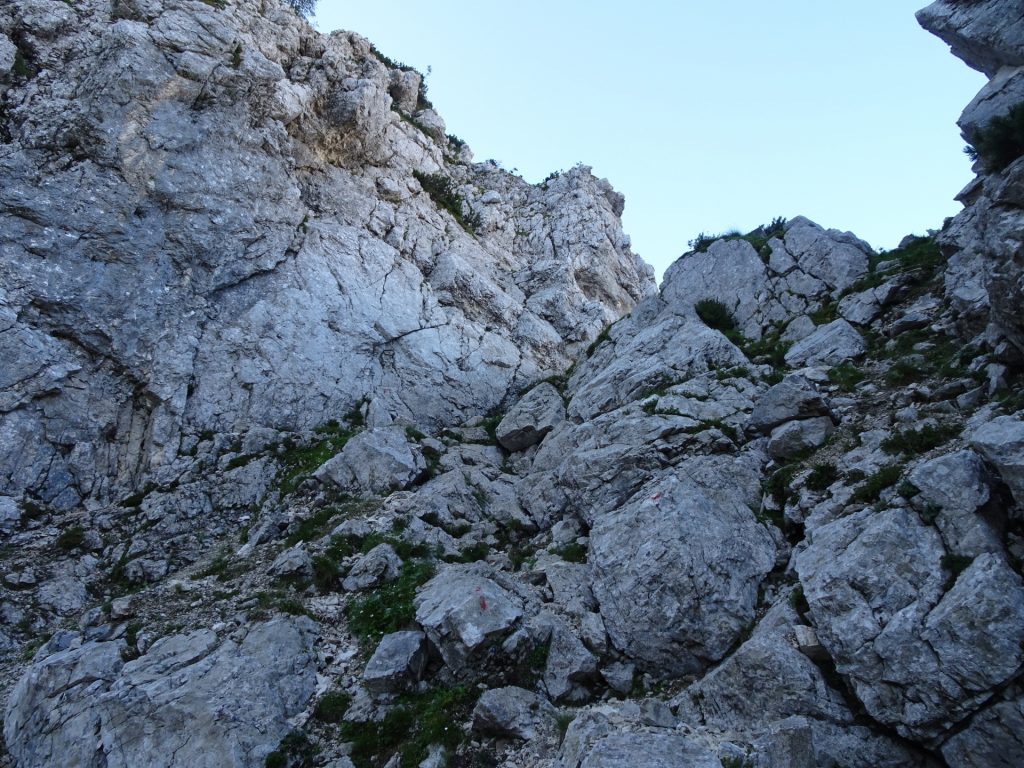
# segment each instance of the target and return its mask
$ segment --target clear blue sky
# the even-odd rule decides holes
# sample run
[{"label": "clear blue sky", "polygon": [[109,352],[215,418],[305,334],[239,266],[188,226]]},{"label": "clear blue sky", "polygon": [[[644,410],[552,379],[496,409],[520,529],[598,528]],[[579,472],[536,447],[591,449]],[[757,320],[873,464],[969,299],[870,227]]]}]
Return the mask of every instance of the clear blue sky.
[{"label": "clear blue sky", "polygon": [[478,162],[492,157],[532,182],[582,161],[626,195],[625,227],[635,250],[661,273],[698,233],[752,228],[777,216],[805,215],[825,226],[851,230],[878,248],[893,248],[903,235],[936,227],[961,207],[952,198],[972,178],[955,119],[985,81],[949,53],[946,46],[918,26],[913,15],[925,0],[864,0],[858,3],[744,0],[633,0],[522,0],[498,3],[457,0],[372,0],[359,3],[321,0],[315,23],[321,31],[348,29],[368,37],[384,54],[424,71],[430,66],[429,95],[451,132],[469,143]]}]

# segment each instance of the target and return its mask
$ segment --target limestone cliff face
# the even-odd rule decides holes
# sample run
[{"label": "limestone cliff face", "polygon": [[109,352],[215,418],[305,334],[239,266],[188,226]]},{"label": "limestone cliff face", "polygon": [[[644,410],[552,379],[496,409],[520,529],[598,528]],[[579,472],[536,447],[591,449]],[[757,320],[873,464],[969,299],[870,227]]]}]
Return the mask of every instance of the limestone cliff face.
[{"label": "limestone cliff face", "polygon": [[[530,381],[564,370],[578,350],[654,288],[649,268],[632,254],[621,228],[622,197],[581,167],[534,187],[491,164],[472,164],[468,150],[447,138],[441,118],[418,99],[419,74],[382,64],[369,42],[351,33],[318,34],[291,10],[271,2],[200,2],[19,0],[0,8],[2,104],[0,166],[0,294],[2,375],[0,493],[28,496],[59,509],[114,499],[146,483],[180,476],[217,447],[203,444],[201,435],[263,432],[308,430],[369,401],[369,423],[405,422],[430,427],[485,413]],[[464,201],[456,210],[474,225],[465,229],[426,192],[413,173],[445,176]]]},{"label": "limestone cliff face", "polygon": [[[1020,311],[1024,303],[1024,159],[1018,159],[1003,168],[993,169],[981,158],[975,163],[976,178],[957,198],[966,206],[943,235],[942,243],[951,256],[946,285],[956,307],[964,316],[964,326],[977,332],[990,320],[995,341],[1010,342],[1003,355],[1018,362],[1024,354],[1024,320]],[[959,121],[965,140],[974,144],[993,118],[1002,118],[1013,108],[1024,103],[1024,4],[986,0],[975,2],[938,1],[917,13],[920,24],[949,44],[953,52],[969,66],[989,76],[989,82],[964,110]]]},{"label": "limestone cliff face", "polygon": [[[15,2],[0,7],[0,71],[5,79],[0,160],[0,686],[6,698],[0,766],[381,768],[492,765],[521,768],[683,766],[988,768],[1024,765],[1024,380],[1019,349],[1020,163],[981,171],[963,213],[946,227],[879,254],[854,235],[800,218],[705,240],[670,267],[658,292],[619,228],[623,199],[581,167],[534,187],[490,164],[476,165],[421,97],[417,73],[385,64],[365,40],[344,32],[323,38],[274,2]],[[1018,1],[936,2],[920,18],[994,79],[963,122],[969,140],[1020,65]]]}]

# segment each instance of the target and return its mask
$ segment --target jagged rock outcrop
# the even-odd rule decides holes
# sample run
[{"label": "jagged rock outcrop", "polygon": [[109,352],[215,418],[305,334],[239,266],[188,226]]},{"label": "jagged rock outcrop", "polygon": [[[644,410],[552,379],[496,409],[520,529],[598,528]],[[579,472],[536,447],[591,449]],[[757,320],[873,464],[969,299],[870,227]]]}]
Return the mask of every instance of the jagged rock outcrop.
[{"label": "jagged rock outcrop", "polygon": [[[957,197],[966,207],[944,231],[941,242],[951,257],[946,277],[947,291],[957,308],[965,315],[964,324],[977,333],[990,319],[996,343],[1002,337],[1012,346],[1003,352],[1018,360],[1024,355],[1024,322],[1019,309],[1024,303],[1024,233],[1024,162],[1019,159],[1002,167],[994,167],[989,158],[979,157],[974,167],[978,177]],[[961,115],[959,123],[968,142],[975,144],[994,118],[1005,117],[1011,109],[1024,103],[1024,34],[1021,30],[1024,12],[1019,3],[995,0],[965,3],[952,0],[938,0],[917,13],[919,23],[949,44],[954,54],[989,77],[989,82]]]},{"label": "jagged rock outcrop", "polygon": [[123,662],[120,642],[82,642],[81,638],[58,635],[41,652],[41,658],[15,690],[5,718],[4,739],[19,766],[42,768],[55,765],[104,766],[247,766],[261,763],[290,729],[287,720],[303,710],[315,689],[314,646],[315,625],[308,619],[276,619],[223,639],[210,629],[161,639],[137,660]]},{"label": "jagged rock outcrop", "polygon": [[[432,109],[405,116],[408,100],[391,96],[394,70],[381,62],[369,42],[352,34],[319,35],[287,8],[246,0],[222,6],[187,0],[76,3],[24,0],[0,8],[0,31],[14,40],[26,74],[9,75],[3,101],[0,218],[5,258],[0,269],[4,385],[0,492],[29,495],[59,509],[128,494],[145,484],[187,476],[206,455],[224,450],[201,440],[203,433],[310,430],[368,400],[372,426],[400,420],[434,427],[487,411],[524,384],[568,367],[571,354],[653,289],[650,269],[631,254],[619,221],[623,197],[579,167],[536,187],[490,164],[472,165],[457,153]],[[451,178],[451,190],[441,196],[468,228],[439,207],[414,172]]]}]

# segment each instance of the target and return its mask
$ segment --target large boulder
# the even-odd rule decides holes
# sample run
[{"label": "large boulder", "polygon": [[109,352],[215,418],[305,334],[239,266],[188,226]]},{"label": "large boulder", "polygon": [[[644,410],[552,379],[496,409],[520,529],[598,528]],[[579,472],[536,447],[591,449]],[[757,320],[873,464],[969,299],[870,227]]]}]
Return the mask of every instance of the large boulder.
[{"label": "large boulder", "polygon": [[995,467],[1003,481],[1007,484],[1018,505],[1024,505],[1024,421],[1016,416],[1000,416],[982,425],[971,434],[969,439],[973,447],[990,463]]},{"label": "large boulder", "polygon": [[407,688],[418,682],[425,669],[427,661],[427,652],[424,633],[417,631],[402,631],[384,635],[367,664],[363,674],[363,681],[369,691],[376,694],[395,693]]},{"label": "large boulder", "polygon": [[780,382],[774,385],[755,401],[748,425],[752,429],[767,434],[777,427],[792,420],[830,415],[830,411],[823,397],[809,380],[801,374],[789,374]]},{"label": "large boulder", "polygon": [[589,562],[594,572],[593,590],[611,641],[622,653],[650,668],[673,675],[696,672],[725,655],[754,614],[759,585],[775,562],[775,545],[769,531],[755,519],[750,505],[760,502],[760,474],[741,459],[700,457],[682,462],[675,471],[650,484],[616,510],[601,516],[591,529]]},{"label": "large boulder", "polygon": [[529,740],[544,736],[553,737],[557,732],[557,710],[543,697],[533,692],[513,686],[486,690],[478,701],[473,711],[473,729],[486,735],[501,736]]},{"label": "large boulder", "polygon": [[70,641],[59,651],[38,657],[24,674],[10,696],[4,726],[5,743],[19,765],[28,768],[73,765],[83,768],[133,768],[159,765],[165,768],[257,768],[291,729],[289,719],[303,710],[316,689],[315,624],[305,617],[274,619],[224,640],[208,629],[160,639],[142,656],[125,664],[121,659],[121,643]]},{"label": "large boulder", "polygon": [[771,434],[767,447],[767,452],[773,459],[783,462],[824,444],[834,429],[832,419],[826,416],[804,420],[788,422],[774,429]]},{"label": "large boulder", "polygon": [[445,567],[419,591],[415,599],[416,619],[449,668],[457,673],[467,672],[477,663],[485,660],[486,652],[517,628],[524,616],[523,600],[497,583],[493,569],[483,565],[472,564]]},{"label": "large boulder", "polygon": [[512,451],[523,450],[537,443],[565,418],[565,409],[561,394],[552,384],[543,382],[531,390],[505,415],[496,428],[497,441],[506,449]]},{"label": "large boulder", "polygon": [[864,340],[858,331],[844,319],[838,319],[828,324],[820,327],[813,333],[797,342],[786,352],[785,361],[788,366],[808,366],[831,367],[843,362],[863,355],[866,349]]},{"label": "large boulder", "polygon": [[908,476],[908,481],[920,491],[912,500],[913,505],[927,518],[932,518],[941,533],[947,549],[959,555],[973,557],[984,552],[1001,552],[1007,517],[999,504],[989,504],[992,494],[988,472],[977,454],[967,449],[934,458],[915,467]]},{"label": "large boulder", "polygon": [[421,453],[411,445],[403,428],[398,426],[392,426],[368,430],[357,435],[348,441],[340,453],[327,461],[316,472],[317,478],[329,480],[341,488],[349,491],[371,494],[394,491],[405,487],[414,480],[426,465]]},{"label": "large boulder", "polygon": [[368,552],[357,559],[342,582],[343,589],[350,591],[357,591],[367,589],[397,578],[401,573],[402,562],[390,544],[382,543],[373,548]]},{"label": "large boulder", "polygon": [[869,508],[814,529],[813,541],[796,552],[795,563],[820,641],[871,716],[908,737],[920,740],[936,739],[953,723],[963,721],[1016,675],[1024,653],[1024,580],[1007,565],[1001,554],[986,553],[977,557],[956,577],[964,561],[948,559],[938,532],[904,509],[877,511]]},{"label": "large boulder", "polygon": [[781,602],[771,609],[759,623],[752,636],[724,661],[678,697],[680,717],[687,722],[701,722],[725,730],[745,731],[758,730],[768,723],[799,715],[839,723],[852,724],[853,718],[840,693],[830,687],[817,664],[798,650],[797,628],[801,622],[786,602]]}]

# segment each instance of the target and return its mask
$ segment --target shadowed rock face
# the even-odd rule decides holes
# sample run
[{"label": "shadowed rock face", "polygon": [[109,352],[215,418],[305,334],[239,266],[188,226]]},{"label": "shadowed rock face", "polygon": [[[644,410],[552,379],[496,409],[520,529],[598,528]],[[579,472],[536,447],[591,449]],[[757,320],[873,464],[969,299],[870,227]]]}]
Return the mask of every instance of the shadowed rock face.
[{"label": "shadowed rock face", "polygon": [[[421,98],[419,73],[387,62],[364,39],[346,32],[322,37],[277,1],[13,0],[0,8],[0,686],[7,699],[0,765],[177,768],[311,764],[348,768],[408,763],[570,768],[624,765],[892,768],[1024,765],[1024,430],[1021,370],[1012,368],[1019,324],[1021,163],[981,172],[964,211],[947,229],[878,255],[855,236],[799,217],[683,255],[669,270],[659,293],[619,227],[623,198],[581,166],[534,186],[472,156]],[[993,79],[963,120],[970,139],[1013,94],[1021,64],[1017,2],[935,2],[920,18]]]},{"label": "shadowed rock face", "polygon": [[[1003,168],[991,168],[982,156],[975,165],[977,180],[959,195],[966,208],[945,228],[941,242],[951,257],[946,279],[948,292],[972,329],[981,330],[985,321],[992,320],[996,331],[1014,346],[1013,358],[1024,357],[1024,322],[1019,311],[1024,302],[1024,163],[1019,159]],[[990,78],[988,83],[958,119],[965,138],[974,144],[993,118],[1002,117],[1024,101],[1024,10],[1019,3],[991,0],[964,3],[939,0],[916,14],[922,26],[948,43],[955,55]]]}]

